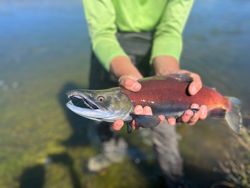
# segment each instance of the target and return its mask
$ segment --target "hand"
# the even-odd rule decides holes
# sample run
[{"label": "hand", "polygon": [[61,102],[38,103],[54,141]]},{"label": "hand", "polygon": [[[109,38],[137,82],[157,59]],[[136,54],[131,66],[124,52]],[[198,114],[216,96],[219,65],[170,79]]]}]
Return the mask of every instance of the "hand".
[{"label": "hand", "polygon": [[[190,107],[190,109],[186,110],[182,116],[181,117],[182,122],[187,123],[190,125],[194,125],[199,120],[204,120],[207,116],[207,106],[203,105],[199,106],[200,105],[193,103]],[[194,95],[197,94],[202,87],[202,83],[201,79],[199,75],[186,70],[180,70],[174,73],[177,74],[187,74],[191,77],[193,81],[189,84],[188,89],[188,91],[190,95]],[[167,120],[169,125],[175,125],[176,123],[176,118],[174,117],[168,117]],[[196,112],[192,111],[191,109],[195,109],[199,111]]]},{"label": "hand", "polygon": [[[195,95],[202,87],[202,82],[200,77],[198,74],[190,72],[186,70],[181,70],[180,71],[178,62],[173,58],[171,57],[161,57],[157,58],[154,64],[155,71],[157,75],[164,75],[176,73],[183,74],[189,74],[193,79],[193,80],[190,84],[188,90],[190,95]],[[207,114],[207,107],[204,105],[200,106],[197,104],[192,104],[189,110],[185,111],[181,118],[182,121],[191,125],[193,125],[200,119],[202,120],[206,118]],[[129,90],[136,92],[140,90],[141,89],[141,85],[140,84],[137,80],[143,77],[139,74],[133,74],[137,76],[132,76],[124,75],[120,77],[119,81],[120,85],[124,87]],[[147,106],[143,107],[139,105],[134,108],[134,113],[136,114],[147,115],[152,115],[152,112],[151,108]],[[124,120],[117,120],[113,123],[112,128],[117,131],[121,130],[124,124]],[[169,125],[175,125],[177,120],[173,117],[168,117],[167,120]],[[162,122],[165,118],[164,115],[160,115],[159,117]],[[135,130],[136,126],[134,120],[132,123],[132,126]],[[194,108],[192,109],[197,109],[199,110],[195,113],[190,109]],[[169,61],[164,61],[167,60]]]},{"label": "hand", "polygon": [[[193,104],[189,107],[192,108],[188,110],[183,114],[181,118],[183,122],[190,124],[188,125],[193,125],[199,120],[204,120],[207,116],[207,107],[204,105],[199,106],[198,104]],[[183,74],[188,74],[193,80],[190,84],[188,88],[188,91],[190,95],[194,95],[199,92],[199,91],[202,87],[202,83],[201,79],[199,75],[186,70],[181,70],[176,73]],[[168,121],[170,125],[175,125],[176,121],[175,118],[168,118]],[[191,109],[198,109],[198,111],[194,113]]]},{"label": "hand", "polygon": [[[202,120],[206,118],[207,114],[207,107],[204,105],[199,106],[198,104],[192,104],[189,110],[185,111],[181,118],[182,121],[189,124],[190,125],[194,125],[198,120]],[[140,90],[141,89],[141,85],[137,80],[140,78],[136,78],[131,76],[121,76],[119,80],[120,85],[124,87],[129,90],[136,92]],[[193,80],[190,84],[188,90],[191,96],[197,93],[202,87],[202,83],[200,78],[199,75],[185,70],[181,70],[175,73],[185,74],[189,74],[193,79]],[[134,112],[135,114],[146,115],[152,115],[152,111],[150,107],[148,106],[143,107],[139,105],[134,108]],[[121,130],[124,124],[124,120],[116,120],[113,124],[112,126],[113,130],[117,131]],[[177,120],[173,117],[168,117],[167,120],[169,125],[175,125]],[[162,122],[165,118],[164,115],[160,115],[159,117]],[[136,125],[134,121],[133,120],[132,125],[133,129],[135,129]],[[195,113],[194,113],[191,109],[200,109]]]},{"label": "hand", "polygon": [[[189,107],[191,108],[187,110],[184,113],[181,117],[181,119],[184,123],[188,123],[189,125],[193,125],[199,120],[204,120],[207,116],[207,107],[204,105],[199,106],[199,105],[194,103]],[[188,91],[190,95],[194,95],[199,92],[199,91],[202,87],[202,83],[201,79],[199,75],[186,70],[182,70],[175,72],[178,74],[187,74],[194,80],[189,84],[188,89]],[[175,125],[176,123],[176,119],[173,117],[168,117],[167,120],[169,125]],[[199,111],[195,112],[190,109],[197,109]]]},{"label": "hand", "polygon": [[[142,77],[141,73],[138,70],[130,60],[128,57],[122,56],[117,56],[112,60],[110,69],[113,74],[118,78],[119,78],[119,84],[129,90],[136,92],[140,90],[141,89],[141,85],[137,80],[141,79]],[[118,131],[123,127],[124,123],[124,121],[122,120],[117,120],[113,123],[112,128],[117,131]],[[135,113],[137,113],[137,109],[135,106]]]},{"label": "hand", "polygon": [[[153,64],[155,71],[156,75],[167,76],[165,75],[172,74],[188,74],[193,80],[190,84],[188,88],[188,91],[190,95],[195,95],[202,87],[202,83],[201,79],[199,75],[186,70],[180,70],[179,64],[177,60],[173,57],[169,56],[159,56],[154,59],[154,63]],[[185,111],[181,118],[182,121],[191,125],[193,125],[200,119],[202,120],[206,118],[207,114],[207,107],[204,105],[199,106],[198,104],[193,104],[189,107],[192,108],[189,110]],[[167,120],[170,126],[171,125],[175,125],[177,120],[173,117],[169,117]],[[191,109],[195,109],[199,109],[195,114]]]},{"label": "hand", "polygon": [[[119,80],[119,84],[129,90],[134,92],[138,92],[141,88],[141,85],[137,80],[141,78],[142,77],[136,77],[125,75],[126,76],[121,76]],[[134,112],[135,114],[152,115],[152,111],[150,107],[147,106],[143,107],[141,105],[137,105],[136,107],[135,105]],[[112,128],[113,130],[117,131],[121,130],[124,124],[124,121],[122,120],[117,120],[113,123]],[[136,127],[135,123],[136,122],[132,121],[132,128],[135,129]],[[165,118],[161,116],[162,120],[165,119]]]}]

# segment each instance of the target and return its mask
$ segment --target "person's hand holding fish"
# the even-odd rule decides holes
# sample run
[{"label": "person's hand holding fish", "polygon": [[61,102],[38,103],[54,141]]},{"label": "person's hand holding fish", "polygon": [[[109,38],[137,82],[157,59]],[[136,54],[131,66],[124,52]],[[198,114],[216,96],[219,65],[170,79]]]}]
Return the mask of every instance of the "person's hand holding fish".
[{"label": "person's hand holding fish", "polygon": [[[202,87],[202,83],[201,79],[199,75],[186,70],[180,70],[179,68],[179,64],[171,60],[166,63],[165,59],[161,59],[161,57],[159,57],[154,64],[155,72],[157,76],[165,76],[171,74],[186,74],[191,77],[193,81],[189,84],[188,91],[189,95],[195,95]],[[198,120],[202,120],[206,118],[207,116],[207,107],[204,105],[199,106],[198,104],[192,104],[189,109],[185,111],[181,117],[181,121],[190,125],[194,125]],[[129,75],[124,75],[120,76],[119,80],[119,84],[123,87],[130,91],[137,92],[141,89],[141,84],[137,81],[142,78],[142,76],[136,72],[136,74],[132,75],[131,76],[131,71]],[[149,106],[145,106],[137,105],[134,109],[134,113],[138,115],[152,115],[152,110]],[[117,131],[121,130],[124,124],[124,120],[117,120],[113,123],[112,128]],[[176,125],[176,118],[174,117],[169,117],[165,119],[167,120],[169,125]],[[132,125],[133,129],[137,128],[135,120],[134,122],[133,120]],[[159,115],[160,120],[163,121],[166,117],[163,115]],[[192,110],[192,109],[196,109],[197,111]]]}]

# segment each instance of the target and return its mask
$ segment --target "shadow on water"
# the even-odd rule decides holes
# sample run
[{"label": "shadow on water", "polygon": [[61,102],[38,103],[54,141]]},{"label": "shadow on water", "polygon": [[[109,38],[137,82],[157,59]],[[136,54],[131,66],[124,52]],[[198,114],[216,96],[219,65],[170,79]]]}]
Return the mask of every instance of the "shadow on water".
[{"label": "shadow on water", "polygon": [[30,188],[34,187],[38,188],[42,188],[44,187],[45,179],[45,168],[43,164],[39,164],[32,167],[26,168],[23,172],[19,179],[20,184],[20,188]]},{"label": "shadow on water", "polygon": [[[61,142],[62,145],[68,148],[71,147],[77,147],[81,146],[83,147],[89,145],[91,141],[90,136],[91,133],[89,133],[90,127],[93,127],[92,122],[75,114],[68,109],[65,104],[66,104],[68,100],[66,94],[69,91],[73,89],[80,88],[80,86],[73,83],[67,83],[63,87],[58,94],[58,99],[61,106],[72,130],[72,133],[67,140]],[[32,167],[29,167],[24,170],[19,179],[20,184],[20,188],[43,188],[46,181],[45,179],[46,171],[46,163],[44,164],[39,164]],[[69,174],[72,183],[72,187],[77,188],[82,187],[80,180],[74,167],[74,161],[70,155],[66,152],[56,154],[51,154],[47,156],[48,164],[56,164],[64,167]]]},{"label": "shadow on water", "polygon": [[216,183],[222,182],[224,179],[225,178],[221,173],[207,170],[203,169],[197,164],[197,166],[195,166],[187,161],[184,161],[184,172],[186,177],[185,178],[192,184],[194,188],[200,188],[209,187],[218,188],[221,186],[216,186],[215,187]]},{"label": "shadow on water", "polygon": [[[45,175],[46,171],[45,167],[47,167],[43,164],[39,164],[29,168],[25,169],[19,180],[20,182],[20,188],[43,188],[45,183]],[[53,154],[48,156],[49,161],[54,164],[58,164],[64,167],[69,173],[73,188],[82,188],[81,183],[76,171],[74,168],[74,162],[72,158],[66,153],[62,153],[58,154]]]}]

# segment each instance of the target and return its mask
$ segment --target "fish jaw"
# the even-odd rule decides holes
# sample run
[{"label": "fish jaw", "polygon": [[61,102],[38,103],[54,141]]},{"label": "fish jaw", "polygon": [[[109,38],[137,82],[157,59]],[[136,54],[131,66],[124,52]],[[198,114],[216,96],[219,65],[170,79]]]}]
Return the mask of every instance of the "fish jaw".
[{"label": "fish jaw", "polygon": [[113,122],[117,119],[130,120],[129,114],[127,114],[122,117],[118,114],[120,113],[114,113],[107,111],[105,111],[101,109],[97,109],[83,108],[76,106],[71,102],[73,101],[69,101],[66,105],[70,110],[77,114],[81,116],[92,120],[99,121]]},{"label": "fish jaw", "polygon": [[[118,119],[121,119],[125,121],[130,121],[131,119],[130,114],[133,109],[133,107],[128,97],[120,92],[120,88],[110,88],[112,89],[100,90],[74,90],[67,93],[68,97],[70,100],[66,105],[70,110],[79,115],[86,118],[97,121],[113,122]],[[76,100],[83,102],[84,106],[78,106],[71,101]],[[100,97],[102,97],[104,101],[100,101]]]}]

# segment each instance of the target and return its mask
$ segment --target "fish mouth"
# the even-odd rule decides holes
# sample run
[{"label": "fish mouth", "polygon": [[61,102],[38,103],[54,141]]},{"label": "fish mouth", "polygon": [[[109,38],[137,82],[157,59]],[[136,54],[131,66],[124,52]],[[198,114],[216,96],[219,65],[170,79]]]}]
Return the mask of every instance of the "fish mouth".
[{"label": "fish mouth", "polygon": [[75,106],[82,108],[90,109],[93,110],[100,109],[102,108],[98,105],[92,100],[87,96],[89,95],[82,93],[84,92],[75,91],[71,91],[67,93],[67,95],[70,100],[68,103]]},{"label": "fish mouth", "polygon": [[90,97],[87,90],[85,91],[80,91],[74,90],[76,91],[71,91],[67,93],[67,95],[70,100],[68,101],[66,105],[70,110],[79,115],[83,117],[97,121],[103,121],[103,119],[107,119],[108,121],[112,122],[111,116],[112,118],[112,113],[108,111],[104,108],[95,103]]}]

